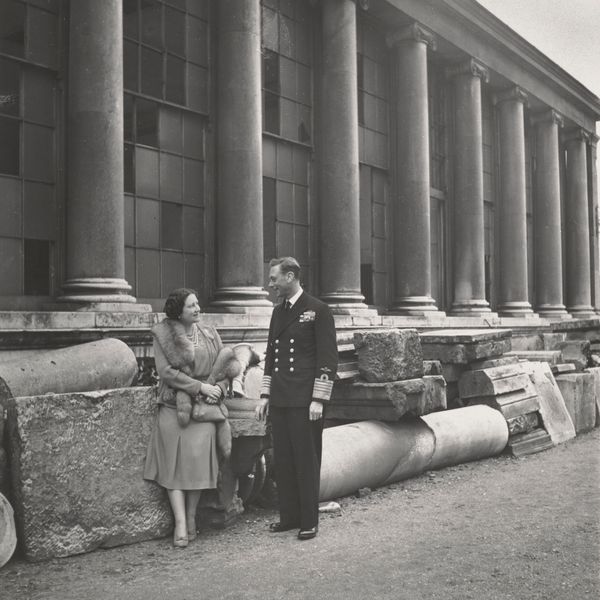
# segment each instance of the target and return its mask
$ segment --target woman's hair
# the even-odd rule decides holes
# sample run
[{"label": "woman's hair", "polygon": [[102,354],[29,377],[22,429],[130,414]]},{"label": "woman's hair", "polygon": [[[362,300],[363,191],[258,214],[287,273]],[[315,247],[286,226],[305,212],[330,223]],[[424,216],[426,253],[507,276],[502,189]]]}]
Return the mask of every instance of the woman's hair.
[{"label": "woman's hair", "polygon": [[187,288],[177,288],[171,292],[165,302],[164,309],[163,309],[168,318],[177,319],[181,316],[187,298],[192,294],[197,296],[197,292],[195,290]]}]

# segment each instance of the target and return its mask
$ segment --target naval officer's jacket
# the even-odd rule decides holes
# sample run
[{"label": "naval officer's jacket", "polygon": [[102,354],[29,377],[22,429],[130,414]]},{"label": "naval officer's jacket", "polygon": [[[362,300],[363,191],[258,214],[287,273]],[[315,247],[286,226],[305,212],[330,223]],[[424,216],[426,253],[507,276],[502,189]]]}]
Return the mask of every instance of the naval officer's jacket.
[{"label": "naval officer's jacket", "polygon": [[330,308],[323,302],[303,292],[291,308],[286,310],[283,303],[276,306],[272,314],[266,351],[264,376],[261,391],[261,398],[269,398],[270,406],[289,407],[308,407],[313,399],[326,403],[330,398],[337,367],[338,355],[334,320]]}]

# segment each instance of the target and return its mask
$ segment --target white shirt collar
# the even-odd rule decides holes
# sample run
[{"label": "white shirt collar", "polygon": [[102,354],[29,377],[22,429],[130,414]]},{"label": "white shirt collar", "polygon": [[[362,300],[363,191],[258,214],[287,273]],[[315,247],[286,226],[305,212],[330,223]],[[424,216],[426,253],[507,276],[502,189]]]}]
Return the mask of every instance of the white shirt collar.
[{"label": "white shirt collar", "polygon": [[290,304],[290,307],[292,307],[303,293],[303,289],[300,287],[297,293],[293,296],[290,298],[288,300]]}]

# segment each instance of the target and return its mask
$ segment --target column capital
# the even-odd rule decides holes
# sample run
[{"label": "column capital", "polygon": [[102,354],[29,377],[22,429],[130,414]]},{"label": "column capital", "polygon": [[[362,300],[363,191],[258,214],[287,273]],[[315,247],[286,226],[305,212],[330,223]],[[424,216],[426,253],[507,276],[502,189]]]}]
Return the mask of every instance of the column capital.
[{"label": "column capital", "polygon": [[474,58],[471,58],[463,62],[447,67],[445,73],[447,80],[462,75],[469,75],[480,78],[486,84],[489,80],[489,71],[485,66]]},{"label": "column capital", "polygon": [[389,47],[396,47],[401,43],[407,41],[415,41],[424,43],[434,51],[437,49],[437,40],[435,35],[430,31],[417,22],[414,22],[395,31],[388,33],[386,37],[386,42]]},{"label": "column capital", "polygon": [[588,142],[591,147],[595,149],[597,146],[599,139],[600,141],[600,135],[599,137],[596,133],[590,132],[589,131],[589,135]]},{"label": "column capital", "polygon": [[576,127],[565,131],[562,136],[562,142],[566,144],[572,142],[577,141],[581,141],[585,143],[589,143],[591,133],[580,127]]},{"label": "column capital", "polygon": [[530,120],[532,125],[536,125],[540,123],[556,123],[560,129],[564,126],[564,120],[562,116],[556,110],[552,109],[548,109],[543,111],[535,113],[531,116]]},{"label": "column capital", "polygon": [[515,101],[523,103],[525,107],[529,106],[528,95],[521,87],[517,86],[512,86],[512,87],[501,90],[493,94],[493,102],[495,106],[503,102],[508,101]]}]

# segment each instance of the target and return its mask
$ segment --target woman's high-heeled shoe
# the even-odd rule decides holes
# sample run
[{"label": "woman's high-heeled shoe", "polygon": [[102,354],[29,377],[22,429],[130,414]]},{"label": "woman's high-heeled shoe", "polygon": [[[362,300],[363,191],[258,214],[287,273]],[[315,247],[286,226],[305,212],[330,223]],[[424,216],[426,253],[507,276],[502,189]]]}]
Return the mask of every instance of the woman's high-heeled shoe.
[{"label": "woman's high-heeled shoe", "polygon": [[187,547],[189,542],[188,537],[188,536],[181,537],[177,537],[175,533],[174,532],[173,542],[173,546],[177,548],[185,548]]}]

